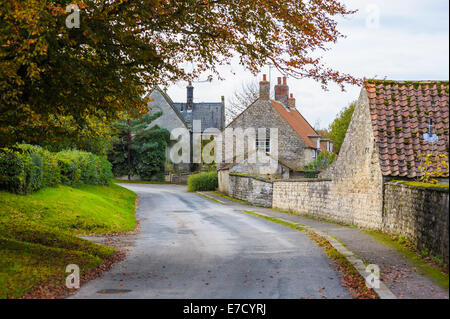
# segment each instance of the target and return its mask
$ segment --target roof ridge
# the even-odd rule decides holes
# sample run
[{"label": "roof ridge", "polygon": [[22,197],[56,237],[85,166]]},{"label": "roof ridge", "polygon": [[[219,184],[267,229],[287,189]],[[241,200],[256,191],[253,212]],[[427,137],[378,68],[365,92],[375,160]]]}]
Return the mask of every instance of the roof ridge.
[{"label": "roof ridge", "polygon": [[[292,122],[293,121],[298,122],[300,126],[302,125],[298,120],[300,119],[298,118],[293,117],[294,113],[295,112],[287,112],[286,110],[286,114],[283,114],[285,112],[280,112],[280,110],[278,109],[276,104],[279,104],[285,111],[283,104],[278,101],[277,101],[270,99],[269,101],[270,101],[272,106],[282,117],[297,134],[308,146],[312,148],[316,148],[316,146],[308,136],[308,132],[303,132],[305,128],[295,126]],[[297,109],[295,109],[296,113],[301,117],[301,120],[305,122],[312,131],[316,134],[318,133],[314,130],[314,129],[309,123],[301,114]],[[287,114],[290,114],[289,117]]]},{"label": "roof ridge", "polygon": [[440,84],[449,85],[449,80],[396,80],[376,79],[367,79],[363,82],[373,84],[382,84],[386,85],[393,84]]},{"label": "roof ridge", "polygon": [[187,128],[188,128],[188,124],[187,123],[177,108],[173,105],[174,103],[170,96],[159,87],[159,85],[155,85],[152,89],[151,92],[156,89],[157,90],[161,93],[168,103],[169,105],[174,111],[178,117],[179,117],[186,127]]}]

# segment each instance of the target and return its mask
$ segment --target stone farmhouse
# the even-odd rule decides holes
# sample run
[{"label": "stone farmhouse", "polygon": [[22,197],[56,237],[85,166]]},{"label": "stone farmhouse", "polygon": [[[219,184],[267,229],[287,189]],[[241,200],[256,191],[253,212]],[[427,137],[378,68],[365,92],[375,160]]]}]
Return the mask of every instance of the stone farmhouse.
[{"label": "stone farmhouse", "polygon": [[[223,130],[225,121],[224,100],[223,96],[220,102],[204,102],[198,103],[194,102],[193,87],[191,83],[187,86],[187,98],[186,102],[173,102],[169,95],[163,90],[159,86],[155,86],[151,91],[149,96],[151,100],[148,105],[151,113],[162,111],[162,115],[159,118],[152,122],[150,128],[156,126],[167,129],[169,132],[177,128],[184,128],[190,131],[191,137],[193,132],[193,122],[198,120],[201,126],[198,133],[203,133],[208,128],[217,129],[219,132]],[[187,163],[174,164],[174,171],[181,172],[188,172],[192,170],[192,165]],[[166,158],[169,159],[170,147],[166,151]],[[192,136],[190,142],[190,147],[192,151]]]},{"label": "stone farmhouse", "polygon": [[[286,77],[279,77],[274,89],[275,93],[274,100],[270,99],[270,85],[264,74],[263,79],[259,84],[259,98],[234,119],[225,129],[239,129],[254,128],[256,133],[254,141],[245,140],[245,154],[247,159],[239,163],[235,160],[239,154],[235,154],[233,159],[224,158],[222,163],[218,166],[219,174],[219,189],[226,190],[228,172],[258,175],[254,165],[249,165],[247,154],[252,151],[248,143],[255,143],[255,149],[266,152],[267,156],[271,157],[274,146],[274,139],[270,135],[271,129],[276,128],[278,140],[277,157],[279,166],[276,170],[278,177],[285,178],[295,175],[304,170],[305,166],[316,158],[319,152],[326,151],[332,152],[333,148],[332,141],[321,137],[295,107],[295,98],[289,92],[289,88],[286,82]],[[258,136],[259,129],[265,129],[265,134],[262,138]]]}]

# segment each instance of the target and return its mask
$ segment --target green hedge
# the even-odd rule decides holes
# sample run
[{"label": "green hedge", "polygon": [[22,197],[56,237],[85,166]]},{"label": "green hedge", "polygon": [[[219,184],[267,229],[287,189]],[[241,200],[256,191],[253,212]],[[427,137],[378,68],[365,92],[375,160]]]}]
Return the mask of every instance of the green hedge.
[{"label": "green hedge", "polygon": [[88,152],[73,150],[64,151],[57,153],[53,153],[46,150],[41,147],[27,144],[21,144],[13,147],[0,149],[0,188],[14,193],[22,194],[26,194],[34,192],[44,187],[56,185],[60,183],[72,186],[84,184],[104,185],[109,184],[112,177],[111,165],[104,157],[98,156]]},{"label": "green hedge", "polygon": [[191,175],[188,179],[188,191],[213,191],[217,189],[218,185],[218,179],[217,172],[202,172],[202,173]]},{"label": "green hedge", "polygon": [[84,184],[108,184],[112,177],[111,164],[104,158],[88,152],[73,150],[68,150],[57,153],[56,156],[61,172],[61,183],[66,185],[73,186]]}]

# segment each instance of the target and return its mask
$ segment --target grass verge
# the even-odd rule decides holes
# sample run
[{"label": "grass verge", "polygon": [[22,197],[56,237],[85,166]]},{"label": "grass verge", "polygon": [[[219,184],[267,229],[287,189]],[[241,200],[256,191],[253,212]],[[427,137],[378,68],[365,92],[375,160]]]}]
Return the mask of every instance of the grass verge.
[{"label": "grass verge", "polygon": [[416,247],[405,238],[398,236],[383,234],[375,231],[365,230],[364,232],[368,233],[382,243],[391,247],[400,252],[412,265],[418,272],[434,280],[438,285],[447,290],[449,289],[449,265],[443,264],[441,261],[427,253],[420,252]]},{"label": "grass verge", "polygon": [[19,298],[44,285],[49,285],[57,286],[62,284],[66,275],[64,270],[68,264],[77,264],[80,268],[82,274],[102,265],[105,260],[112,258],[115,253],[113,248],[102,246],[77,237],[80,234],[100,234],[114,232],[125,232],[133,229],[137,223],[134,215],[136,194],[118,185],[102,186],[83,186],[76,188],[61,185],[54,188],[45,188],[35,193],[24,196],[0,191],[0,298]]},{"label": "grass verge", "polygon": [[201,196],[208,199],[213,201],[219,204],[224,205],[225,205],[225,203],[211,196],[206,195],[204,192],[201,192],[197,191],[196,193]]},{"label": "grass verge", "polygon": [[292,215],[303,217],[312,220],[321,222],[325,222],[331,224],[347,227],[352,228],[356,228],[356,226],[355,225],[342,222],[340,222],[330,219],[322,217],[315,216],[310,214],[300,214],[275,208],[272,208],[272,210],[282,213]]},{"label": "grass verge", "polygon": [[309,237],[321,247],[322,247],[327,255],[335,264],[337,272],[340,274],[342,285],[348,289],[353,298],[360,299],[377,299],[377,295],[374,290],[367,287],[365,280],[350,262],[331,245],[329,241],[308,229],[302,225],[299,225],[283,221],[276,218],[260,215],[251,211],[244,210],[245,213],[268,220],[272,222],[286,226],[299,231],[303,231]]}]

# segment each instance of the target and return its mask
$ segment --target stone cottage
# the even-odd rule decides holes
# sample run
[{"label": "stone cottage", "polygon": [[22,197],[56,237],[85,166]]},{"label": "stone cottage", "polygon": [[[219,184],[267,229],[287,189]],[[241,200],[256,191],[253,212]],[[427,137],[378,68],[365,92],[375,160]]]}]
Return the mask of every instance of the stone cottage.
[{"label": "stone cottage", "polygon": [[[443,154],[448,157],[449,145],[448,127],[449,123],[449,87],[448,82],[431,81],[405,82],[378,80],[366,80],[362,89],[337,160],[327,169],[321,173],[316,181],[300,181],[293,183],[276,182],[273,187],[273,207],[318,216],[377,230],[385,228],[383,218],[384,190],[387,182],[393,180],[411,180],[422,174],[420,169],[421,161],[418,155],[422,153]],[[448,180],[448,170],[443,178]]]},{"label": "stone cottage", "polygon": [[[275,169],[277,177],[284,178],[297,174],[305,169],[306,165],[315,159],[320,151],[333,151],[332,141],[321,137],[295,107],[295,98],[289,92],[286,77],[279,77],[274,89],[274,100],[270,99],[270,84],[264,75],[260,85],[259,98],[234,119],[225,129],[224,136],[229,129],[233,130],[255,128],[255,139],[251,142],[247,137],[244,141],[245,145],[244,152],[246,158],[250,150],[249,143],[254,143],[253,148],[266,152],[267,156],[276,156],[280,166]],[[245,162],[241,163],[235,162],[239,154],[234,153],[232,159],[226,158],[228,154],[224,147],[224,157],[222,163],[218,166],[219,174],[219,189],[226,191],[226,186],[220,181],[226,181],[228,172],[254,174],[253,169]],[[275,136],[270,136],[273,128],[277,129],[277,146]],[[265,133],[261,138],[258,134],[261,129],[265,129]],[[276,150],[277,155],[272,153]]]},{"label": "stone cottage", "polygon": [[[215,129],[219,132],[223,130],[225,121],[224,101],[224,97],[221,98],[221,102],[202,102],[198,103],[194,102],[193,87],[191,83],[187,87],[187,98],[186,102],[173,102],[169,95],[163,90],[159,86],[155,86],[151,91],[149,96],[151,100],[148,105],[151,113],[162,111],[162,115],[159,118],[152,122],[150,127],[158,126],[162,128],[166,128],[169,132],[177,128],[185,128],[192,135],[194,127],[193,126],[194,120],[201,125],[198,128],[200,134],[209,128]],[[174,170],[187,172],[191,170],[193,166],[188,163],[174,164]],[[170,147],[166,151],[166,158],[169,159]],[[192,136],[190,139],[190,148],[192,154]]]}]

